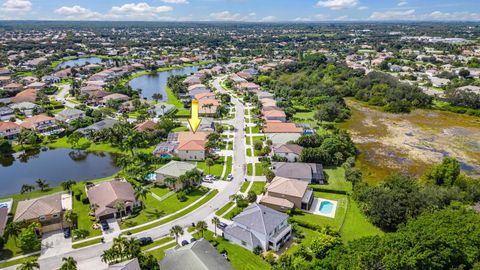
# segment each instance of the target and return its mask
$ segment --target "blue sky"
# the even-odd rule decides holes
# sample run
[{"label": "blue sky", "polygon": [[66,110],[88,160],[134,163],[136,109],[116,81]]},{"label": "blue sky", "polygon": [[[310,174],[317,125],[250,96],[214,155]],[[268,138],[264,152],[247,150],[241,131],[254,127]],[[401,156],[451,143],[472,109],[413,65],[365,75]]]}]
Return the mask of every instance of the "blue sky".
[{"label": "blue sky", "polygon": [[78,0],[0,0],[0,19],[29,19],[52,20],[126,20],[141,21],[145,20],[162,21],[248,21],[259,22],[282,21],[337,21],[360,20],[384,21],[393,20],[431,20],[446,21],[459,20],[480,21],[480,6],[477,0],[460,0],[456,1],[446,0],[255,0],[139,0],[100,0],[96,1]]}]

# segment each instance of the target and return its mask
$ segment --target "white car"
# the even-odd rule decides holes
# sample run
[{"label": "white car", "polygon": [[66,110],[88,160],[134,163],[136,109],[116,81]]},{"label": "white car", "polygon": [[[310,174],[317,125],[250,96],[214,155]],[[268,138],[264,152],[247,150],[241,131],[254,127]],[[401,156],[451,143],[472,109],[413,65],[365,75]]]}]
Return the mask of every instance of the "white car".
[{"label": "white car", "polygon": [[228,181],[232,181],[234,178],[232,174],[230,174],[228,175],[226,180]]}]

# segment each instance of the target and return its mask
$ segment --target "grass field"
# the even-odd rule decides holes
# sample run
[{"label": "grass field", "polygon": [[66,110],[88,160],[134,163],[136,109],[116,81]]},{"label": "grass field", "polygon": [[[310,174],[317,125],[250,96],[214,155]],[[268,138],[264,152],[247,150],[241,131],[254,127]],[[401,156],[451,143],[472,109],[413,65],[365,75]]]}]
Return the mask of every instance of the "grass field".
[{"label": "grass field", "polygon": [[243,192],[241,193],[245,192],[250,184],[250,182],[244,182],[241,187],[240,192]]},{"label": "grass field", "polygon": [[172,243],[170,244],[169,244],[160,248],[147,252],[146,255],[152,255],[159,261],[161,261],[165,256],[165,250],[172,248],[176,246],[176,243]]},{"label": "grass field", "polygon": [[215,212],[215,215],[220,216],[224,214],[228,209],[234,205],[234,202],[232,201],[230,201],[221,208]]},{"label": "grass field", "polygon": [[182,102],[180,101],[169,87],[165,87],[165,91],[167,95],[167,99],[168,99],[167,103],[170,104],[174,105],[177,110],[176,115],[178,117],[188,117],[190,114],[190,110],[184,108],[184,106]]},{"label": "grass field", "polygon": [[23,258],[18,259],[7,262],[0,263],[0,269],[1,269],[13,266],[24,263],[26,261],[33,259],[38,259],[39,255],[33,255],[35,256],[30,256]]},{"label": "grass field", "polygon": [[325,174],[328,179],[328,184],[324,185],[309,185],[312,187],[316,188],[320,188],[324,190],[341,191],[349,192],[352,191],[352,186],[350,182],[345,181],[344,170],[342,167],[324,169]]},{"label": "grass field", "polygon": [[349,197],[348,203],[348,207],[344,223],[340,231],[341,236],[343,241],[349,241],[357,239],[365,236],[382,235],[383,233],[380,229],[374,226],[361,211],[354,199]]},{"label": "grass field", "polygon": [[230,156],[228,157],[227,158],[226,170],[225,172],[224,179],[226,179],[229,173],[230,174],[232,170],[232,168],[233,158]]},{"label": "grass field", "polygon": [[223,158],[219,158],[221,159],[216,160],[214,165],[209,168],[206,166],[205,161],[201,161],[197,162],[197,168],[203,170],[204,172],[204,174],[211,174],[217,176],[217,178],[220,178],[221,174],[222,174],[223,170],[224,159]]},{"label": "grass field", "polygon": [[154,247],[160,246],[171,241],[176,240],[172,237],[169,236],[162,238],[155,241],[154,242],[147,245],[141,247],[142,250],[146,250],[150,249]]},{"label": "grass field", "polygon": [[258,195],[262,194],[264,190],[266,183],[267,182],[254,182],[252,187],[251,190],[255,192]]},{"label": "grass field", "polygon": [[98,238],[94,239],[79,243],[76,243],[72,244],[72,248],[76,249],[84,247],[89,246],[96,244],[101,243],[101,238]]}]

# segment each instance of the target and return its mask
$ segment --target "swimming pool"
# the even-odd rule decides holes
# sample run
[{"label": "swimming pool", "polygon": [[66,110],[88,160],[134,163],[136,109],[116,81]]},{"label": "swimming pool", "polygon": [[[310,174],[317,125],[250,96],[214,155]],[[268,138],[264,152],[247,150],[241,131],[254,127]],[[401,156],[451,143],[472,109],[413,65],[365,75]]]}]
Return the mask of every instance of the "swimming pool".
[{"label": "swimming pool", "polygon": [[322,201],[320,204],[319,208],[319,212],[325,215],[330,215],[332,212],[334,208],[334,204],[332,202],[326,201]]}]

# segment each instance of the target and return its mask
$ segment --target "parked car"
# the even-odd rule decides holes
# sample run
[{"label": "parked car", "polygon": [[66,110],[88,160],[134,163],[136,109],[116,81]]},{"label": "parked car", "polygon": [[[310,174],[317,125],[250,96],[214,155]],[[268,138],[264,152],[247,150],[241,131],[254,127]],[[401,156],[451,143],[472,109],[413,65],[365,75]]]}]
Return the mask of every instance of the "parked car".
[{"label": "parked car", "polygon": [[186,240],[183,240],[181,243],[182,246],[188,245],[190,243]]},{"label": "parked car", "polygon": [[64,228],[63,230],[64,238],[69,238],[71,235],[71,229],[69,228]]},{"label": "parked car", "polygon": [[203,182],[212,183],[213,183],[213,180],[209,179],[211,178],[204,177],[203,180]]},{"label": "parked car", "polygon": [[153,242],[153,239],[150,237],[143,237],[139,238],[140,245],[143,246],[147,245]]},{"label": "parked car", "polygon": [[224,230],[227,226],[227,224],[223,222],[221,222],[216,226],[222,230]]},{"label": "parked car", "polygon": [[109,225],[107,221],[106,220],[102,220],[100,223],[101,226],[103,231],[105,231],[109,230]]},{"label": "parked car", "polygon": [[195,238],[191,238],[190,243],[192,243],[198,240]]},{"label": "parked car", "polygon": [[232,181],[234,178],[232,174],[228,174],[227,179],[227,181]]}]

